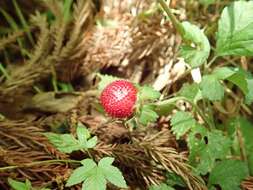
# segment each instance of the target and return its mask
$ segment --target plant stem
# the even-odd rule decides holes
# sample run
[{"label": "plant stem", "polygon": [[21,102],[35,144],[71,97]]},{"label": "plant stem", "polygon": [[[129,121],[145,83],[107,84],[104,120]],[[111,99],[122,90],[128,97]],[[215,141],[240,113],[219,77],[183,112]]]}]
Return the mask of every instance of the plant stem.
[{"label": "plant stem", "polygon": [[208,68],[213,64],[218,57],[217,55],[213,57],[206,66]]},{"label": "plant stem", "polygon": [[8,80],[10,79],[10,77],[6,70],[0,61],[0,70],[5,78]]},{"label": "plant stem", "polygon": [[0,172],[2,172],[6,170],[10,170],[20,168],[31,167],[37,165],[45,164],[60,163],[58,162],[62,163],[60,162],[67,163],[73,163],[80,164],[80,161],[74,160],[63,160],[55,159],[57,160],[53,160],[39,161],[35,162],[27,163],[21,165],[1,167],[0,170]]},{"label": "plant stem", "polygon": [[172,12],[171,10],[165,2],[164,0],[158,0],[159,3],[164,10],[167,14],[173,24],[176,29],[180,34],[183,37],[185,33],[184,30],[184,29],[182,25]]},{"label": "plant stem", "polygon": [[154,105],[156,106],[160,106],[168,104],[172,104],[177,101],[182,100],[187,102],[191,104],[191,105],[201,117],[208,126],[210,129],[214,128],[213,124],[212,123],[199,107],[193,102],[190,100],[184,97],[179,97],[181,96],[177,97],[176,97],[161,101],[155,103]]}]

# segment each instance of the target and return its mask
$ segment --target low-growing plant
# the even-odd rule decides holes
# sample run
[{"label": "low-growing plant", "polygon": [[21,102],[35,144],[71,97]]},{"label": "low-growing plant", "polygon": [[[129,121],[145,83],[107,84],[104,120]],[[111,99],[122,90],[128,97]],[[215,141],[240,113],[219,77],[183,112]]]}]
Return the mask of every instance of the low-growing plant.
[{"label": "low-growing plant", "polygon": [[[172,97],[167,98],[161,92],[157,91],[150,85],[140,85],[124,79],[112,76],[99,74],[100,80],[98,87],[101,105],[106,115],[124,123],[131,130],[142,127],[149,127],[149,124],[155,124],[159,117],[172,115],[170,119],[170,128],[176,139],[185,141],[189,150],[188,161],[196,175],[205,179],[206,189],[215,190],[217,185],[223,190],[239,190],[241,181],[247,177],[253,174],[253,125],[245,118],[238,114],[240,109],[252,115],[249,106],[253,101],[253,78],[252,74],[235,63],[225,66],[215,65],[220,60],[224,60],[228,56],[253,56],[253,1],[235,1],[223,9],[218,24],[215,47],[212,47],[203,29],[198,26],[187,21],[181,22],[173,15],[172,11],[164,0],[158,0],[160,10],[164,10],[183,40],[180,50],[180,56],[183,57],[190,71],[195,70],[202,77],[196,81],[194,75],[192,83],[185,83],[177,94]],[[117,167],[113,166],[114,158],[110,157],[104,157],[98,161],[89,153],[97,144],[99,138],[91,135],[88,129],[79,122],[76,127],[76,134],[66,134],[46,133],[45,135],[48,139],[59,151],[69,154],[75,151],[86,153],[89,157],[82,160],[56,160],[55,162],[75,163],[81,165],[74,170],[67,181],[66,188],[81,183],[83,190],[105,190],[107,182],[122,188],[127,188],[127,184],[121,172]],[[228,118],[224,123],[220,123],[218,119],[214,117],[214,112],[229,115],[223,106],[228,96],[232,97],[238,104],[234,111],[238,116]],[[176,186],[185,187],[184,181],[180,177],[173,174],[167,174],[168,179],[158,186],[151,186],[149,190],[171,190]],[[27,180],[24,184],[10,179],[9,183],[14,190],[17,184],[24,189],[31,189],[31,183]],[[190,105],[190,110],[182,109],[177,105],[180,100]],[[241,91],[244,96],[243,102],[233,91]],[[215,1],[200,1],[207,6]]]}]

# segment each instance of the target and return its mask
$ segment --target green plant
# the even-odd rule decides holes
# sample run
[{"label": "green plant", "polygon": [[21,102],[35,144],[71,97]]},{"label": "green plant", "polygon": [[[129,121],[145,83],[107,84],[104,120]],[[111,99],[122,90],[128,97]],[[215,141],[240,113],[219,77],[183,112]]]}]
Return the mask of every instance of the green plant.
[{"label": "green plant", "polygon": [[100,160],[97,165],[93,159],[88,150],[95,147],[97,143],[97,136],[92,137],[88,129],[82,124],[78,122],[76,130],[77,140],[73,135],[69,134],[63,134],[47,133],[45,134],[50,142],[59,150],[65,153],[70,153],[74,151],[86,151],[91,158],[88,158],[81,161],[82,166],[75,169],[68,180],[66,185],[67,187],[75,185],[83,182],[82,189],[93,190],[105,190],[107,181],[119,187],[123,188],[127,188],[126,183],[122,174],[118,168],[112,165],[114,158],[110,157],[105,157]]},{"label": "green plant", "polygon": [[[221,104],[229,96],[238,99],[234,93],[232,88],[238,88],[244,95],[244,101],[239,104],[242,109],[248,110],[247,106],[253,103],[253,78],[251,73],[238,66],[214,66],[217,60],[230,56],[253,56],[253,48],[252,44],[253,36],[253,1],[237,1],[224,8],[218,23],[218,29],[216,39],[216,48],[212,49],[208,39],[205,34],[199,27],[187,21],[180,23],[167,5],[164,0],[157,0],[165,11],[184,41],[181,47],[180,54],[191,69],[199,68],[202,75],[202,79],[191,84],[185,84],[175,97],[164,99],[159,98],[161,95],[150,87],[141,87],[136,84],[138,88],[138,101],[134,116],[128,120],[128,124],[133,123],[137,126],[143,125],[145,126],[156,121],[159,116],[159,111],[177,109],[177,101],[184,101],[190,104],[192,108],[192,112],[184,111],[179,111],[173,114],[170,122],[172,127],[171,129],[177,139],[185,139],[189,149],[189,163],[194,167],[194,171],[200,175],[210,174],[209,183],[210,188],[214,188],[211,184],[219,184],[223,190],[239,188],[240,182],[252,173],[252,160],[253,154],[248,151],[252,146],[252,138],[249,140],[248,134],[253,134],[252,124],[246,121],[252,127],[247,127],[247,125],[240,125],[234,124],[234,129],[231,135],[227,134],[226,124],[224,122],[222,129],[213,115],[215,110],[212,105]],[[110,83],[113,77],[106,76],[102,76],[100,85]],[[230,183],[230,175],[238,170],[243,171],[234,176],[234,181]],[[223,173],[224,178],[217,178],[218,172]],[[243,122],[245,119],[239,117],[235,121]],[[241,156],[241,161],[234,160],[237,155]],[[231,172],[225,175],[226,168]],[[238,166],[238,168],[231,166],[233,165]],[[223,111],[218,108],[218,111]],[[226,160],[230,157],[232,159]],[[212,1],[206,3],[212,3]],[[196,119],[197,117],[202,119]]]}]

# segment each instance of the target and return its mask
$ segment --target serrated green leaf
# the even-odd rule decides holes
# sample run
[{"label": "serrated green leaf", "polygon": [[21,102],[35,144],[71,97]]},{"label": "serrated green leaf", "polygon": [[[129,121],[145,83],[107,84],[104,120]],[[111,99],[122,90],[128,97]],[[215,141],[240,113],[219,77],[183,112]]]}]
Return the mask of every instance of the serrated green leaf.
[{"label": "serrated green leaf", "polygon": [[81,162],[83,166],[80,167],[74,170],[67,182],[66,186],[69,187],[82,182],[88,177],[93,169],[97,167],[97,164],[91,159],[84,159],[86,160],[82,160]]},{"label": "serrated green leaf", "polygon": [[86,148],[94,148],[96,146],[98,138],[97,140],[97,136],[95,136],[93,137],[87,141],[86,146]]},{"label": "serrated green leaf", "polygon": [[49,133],[45,133],[45,135],[52,144],[60,151],[66,153],[71,153],[71,152],[79,150],[92,148],[96,146],[97,141],[97,137],[95,136],[90,139],[90,133],[88,130],[84,125],[78,124],[76,132],[77,132],[78,139],[76,139],[73,135],[69,134],[63,134]]},{"label": "serrated green leaf", "polygon": [[212,101],[215,101],[222,100],[222,99],[224,96],[224,88],[221,84],[219,80],[213,75],[205,75],[202,80],[200,84],[200,87],[202,94],[203,97],[208,99]]},{"label": "serrated green leaf", "polygon": [[67,182],[67,187],[83,182],[82,187],[82,189],[89,190],[106,190],[106,180],[119,187],[126,188],[127,186],[122,174],[119,169],[111,165],[113,163],[114,159],[115,158],[108,157],[104,157],[106,158],[102,158],[99,162],[98,165],[91,159],[86,159],[81,161],[82,166],[74,170]]},{"label": "serrated green leaf", "polygon": [[28,180],[27,180],[24,182],[17,181],[10,178],[8,178],[8,182],[12,189],[15,190],[31,190],[32,186],[30,181]]},{"label": "serrated green leaf", "polygon": [[125,181],[123,176],[119,169],[111,165],[114,160],[114,158],[107,157],[102,159],[101,160],[98,165],[105,177],[109,182],[119,187],[123,188],[127,188],[127,186],[126,181]]},{"label": "serrated green leaf", "polygon": [[189,136],[187,140],[190,151],[189,162],[190,160],[191,165],[195,166],[197,172],[204,175],[212,170],[217,159],[224,159],[228,153],[230,149],[231,145],[231,142],[229,138],[223,135],[221,131],[217,130],[208,131],[202,126],[196,125],[196,126],[192,131]]},{"label": "serrated green leaf", "polygon": [[241,189],[240,186],[241,181],[247,177],[249,175],[247,165],[243,162],[239,160],[224,160],[217,164],[212,171],[209,177],[209,186],[217,184],[221,186],[222,190],[239,190]]},{"label": "serrated green leaf", "polygon": [[161,94],[160,93],[160,92],[155,90],[153,87],[147,86],[142,86],[144,87],[139,87],[139,91],[138,96],[139,94],[139,98],[141,101],[150,100],[155,100],[159,98]]},{"label": "serrated green leaf", "polygon": [[72,135],[68,134],[62,134],[48,133],[43,134],[47,137],[50,142],[51,143],[60,151],[66,153],[70,153],[74,151],[79,150],[81,148],[79,143],[77,139],[75,139]]},{"label": "serrated green leaf", "polygon": [[149,190],[175,190],[173,187],[169,186],[166,184],[163,183],[159,185],[154,185],[150,187],[149,186]]},{"label": "serrated green leaf", "polygon": [[190,84],[186,83],[186,85],[185,83],[181,89],[180,88],[179,95],[184,97],[196,103],[198,100],[202,99],[201,90],[200,92],[199,85],[196,83]]},{"label": "serrated green leaf", "polygon": [[[185,33],[185,35],[183,37],[184,40],[189,41],[191,45],[183,45],[180,51],[181,56],[185,59],[186,63],[187,63],[193,68],[198,67],[204,63],[206,63],[205,62],[209,56],[210,52],[210,45],[208,40],[203,31],[201,30],[196,26],[188,22],[183,22],[182,25],[184,29]],[[195,45],[193,46],[192,47],[192,42]]]},{"label": "serrated green leaf", "polygon": [[101,79],[99,83],[98,84],[98,89],[102,91],[105,87],[114,81],[119,80],[120,80],[120,78],[109,75],[105,75],[99,74],[98,75],[100,78]]},{"label": "serrated green leaf", "polygon": [[76,131],[79,142],[84,142],[86,143],[88,138],[90,138],[90,136],[91,136],[89,131],[83,124],[79,123],[78,123]]},{"label": "serrated green leaf", "polygon": [[144,105],[141,109],[140,113],[139,120],[141,124],[146,125],[149,123],[155,122],[159,116],[158,115],[154,110],[154,107],[150,105]]},{"label": "serrated green leaf", "polygon": [[94,168],[96,169],[93,169],[90,175],[84,182],[82,185],[82,190],[106,190],[106,180],[99,168]]},{"label": "serrated green leaf", "polygon": [[177,140],[178,139],[190,130],[196,123],[195,119],[194,119],[190,113],[181,111],[179,111],[174,115],[172,116],[171,123],[172,127],[171,129],[176,136]]},{"label": "serrated green leaf", "polygon": [[218,27],[217,42],[217,54],[221,56],[228,55],[249,56],[253,56],[253,42],[252,44],[253,36],[253,1],[236,1],[222,11],[221,17],[219,21]]}]

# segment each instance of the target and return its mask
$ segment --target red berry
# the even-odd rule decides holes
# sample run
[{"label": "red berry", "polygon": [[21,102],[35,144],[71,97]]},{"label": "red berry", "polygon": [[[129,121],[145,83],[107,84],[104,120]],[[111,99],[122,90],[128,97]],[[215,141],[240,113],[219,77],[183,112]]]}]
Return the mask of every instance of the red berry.
[{"label": "red berry", "polygon": [[109,114],[111,116],[117,118],[125,118],[130,117],[134,110],[134,106],[136,102],[137,96],[137,90],[133,84],[132,83],[125,80],[118,80],[113,82],[106,86],[104,90],[102,92],[100,99],[101,103],[104,108],[105,112]]}]

